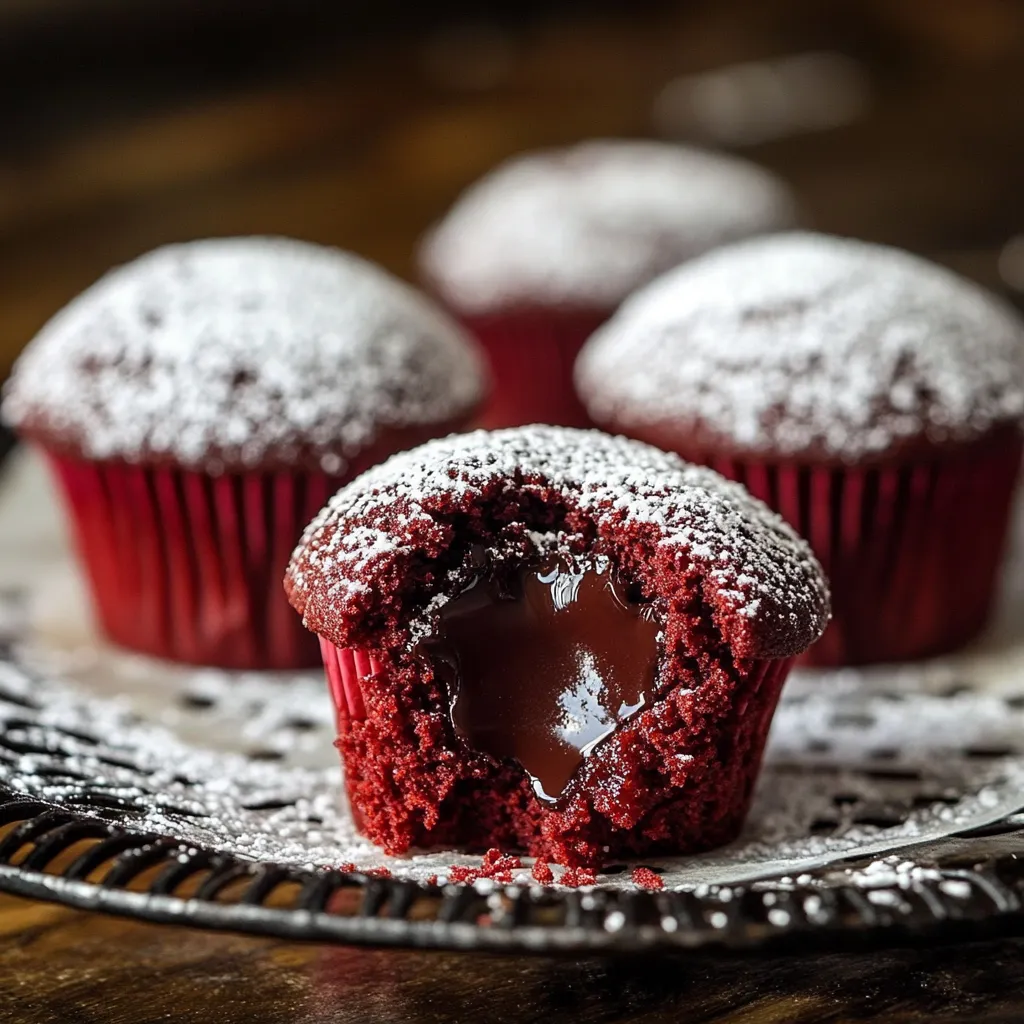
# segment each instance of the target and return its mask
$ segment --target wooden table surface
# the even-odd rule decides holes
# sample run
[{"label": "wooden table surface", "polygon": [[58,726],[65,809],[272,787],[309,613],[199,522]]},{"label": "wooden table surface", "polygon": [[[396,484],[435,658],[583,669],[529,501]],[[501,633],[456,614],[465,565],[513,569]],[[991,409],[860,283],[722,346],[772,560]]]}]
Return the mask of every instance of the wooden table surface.
[{"label": "wooden table surface", "polygon": [[[778,171],[795,186],[809,222],[820,229],[902,244],[936,256],[993,284],[999,248],[1024,226],[1024,106],[1024,5],[1010,0],[835,0],[824,7],[816,0],[722,0],[716,3],[635,3],[595,5],[606,13],[549,16],[435,27],[388,37],[329,23],[299,33],[308,18],[282,16],[260,34],[247,17],[208,38],[132,25],[119,32],[91,22],[70,39],[21,44],[0,22],[0,373],[46,318],[108,268],[165,241],[234,233],[286,233],[352,248],[408,276],[416,238],[467,183],[516,150],[592,136],[651,134],[656,97],[672,78],[739,62],[822,49],[842,52],[862,63],[870,90],[864,115],[836,130],[794,133],[743,150]],[[494,2],[495,11],[542,5]]]},{"label": "wooden table surface", "polygon": [[812,1024],[840,1021],[1019,1023],[1024,976],[1024,941],[794,957],[693,956],[674,958],[560,960],[317,946],[143,924],[0,896],[0,1019],[29,1024],[56,1022],[127,1024],[163,1021],[203,1024],[329,1024],[395,1024],[611,1022],[711,1024]]},{"label": "wooden table surface", "polygon": [[[492,20],[442,23],[424,13],[413,30],[372,31],[371,5],[359,4],[358,33],[332,5],[275,5],[275,16],[207,24],[201,37],[188,21],[204,4],[152,5],[179,14],[167,27],[135,14],[129,23],[81,19],[69,33],[37,17],[23,38],[7,23],[0,32],[0,373],[43,321],[106,268],[163,242],[213,234],[280,232],[346,246],[410,275],[413,241],[466,183],[515,150],[595,135],[651,133],[655,98],[671,78],[737,62],[826,48],[857,59],[870,87],[865,111],[842,128],[784,135],[743,150],[790,179],[815,227],[914,247],[997,287],[999,254],[1007,239],[1024,228],[1024,6],[1014,0],[723,0],[717,3],[576,4],[573,13],[540,14],[543,4],[491,4]],[[561,961],[319,947],[145,925],[0,896],[0,1021],[264,1021],[728,1021],[749,1024],[881,1019],[896,1021],[1024,1021],[1024,946],[1014,942],[845,955]],[[139,7],[105,3],[110,13]]]}]

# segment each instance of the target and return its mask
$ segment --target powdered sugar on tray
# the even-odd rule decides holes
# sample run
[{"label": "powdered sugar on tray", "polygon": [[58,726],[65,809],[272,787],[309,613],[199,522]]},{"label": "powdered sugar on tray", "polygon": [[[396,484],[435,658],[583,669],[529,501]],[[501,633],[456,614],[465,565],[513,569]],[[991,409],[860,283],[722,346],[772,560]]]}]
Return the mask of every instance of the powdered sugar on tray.
[{"label": "powdered sugar on tray", "polygon": [[444,220],[426,237],[420,256],[424,274],[456,310],[476,315],[515,305],[557,305],[614,308],[628,293],[660,273],[715,246],[750,235],[792,226],[796,219],[793,199],[783,183],[757,166],[737,158],[658,142],[600,140],[583,143],[568,149],[536,152],[515,157],[488,174],[464,193]]},{"label": "powdered sugar on tray", "polygon": [[108,274],[49,321],[18,362],[4,402],[5,421],[97,459],[120,458],[135,462],[168,457],[186,466],[245,467],[309,450],[329,473],[342,473],[347,459],[374,441],[380,430],[454,421],[470,411],[483,393],[484,371],[473,342],[426,299],[379,268],[345,252],[281,238],[233,238],[166,246]]},{"label": "powdered sugar on tray", "polygon": [[[112,651],[97,641],[85,619],[72,568],[50,514],[36,463],[22,459],[6,494],[0,494],[0,532],[5,550],[44,529],[51,531],[47,544],[32,545],[32,559],[0,558],[0,587],[8,598],[0,604],[0,639],[19,638],[14,659],[0,663],[0,780],[28,794],[123,823],[135,831],[160,833],[252,859],[296,865],[350,865],[415,880],[470,879],[489,870],[480,857],[441,852],[391,859],[359,837],[344,806],[329,698],[317,673],[278,677],[190,670]],[[1014,563],[999,620],[984,643],[959,655],[915,666],[834,673],[797,673],[788,686],[775,721],[764,770],[744,835],[732,846],[700,856],[646,862],[649,873],[614,864],[592,883],[615,888],[656,887],[703,890],[757,878],[786,876],[806,884],[814,871],[852,857],[874,857],[871,866],[841,873],[843,880],[873,891],[904,887],[926,870],[910,848],[1002,819],[1024,807],[1024,597],[1022,561],[1024,522],[1020,517]],[[502,861],[501,878],[534,885],[550,869],[552,883],[593,884],[524,858],[519,868]]]},{"label": "powdered sugar on tray", "polygon": [[782,519],[736,485],[648,445],[591,431],[537,426],[441,438],[391,458],[340,490],[308,528],[288,570],[291,600],[319,632],[343,647],[347,619],[363,617],[400,571],[428,549],[435,559],[451,531],[445,517],[494,500],[496,492],[577,510],[596,521],[598,532],[606,525],[652,527],[656,546],[698,565],[706,575],[705,592],[722,618],[739,613],[740,624],[731,640],[735,649],[746,645],[750,656],[779,656],[801,652],[822,633],[828,614],[827,592],[821,570],[807,546]]},{"label": "powdered sugar on tray", "polygon": [[[780,708],[766,767],[744,836],[732,846],[697,857],[646,862],[669,889],[731,884],[754,878],[798,874],[853,856],[880,855],[989,823],[1017,810],[1024,801],[1024,758],[1005,747],[980,759],[969,751],[1022,736],[1024,713],[1007,711],[1005,701],[996,695],[951,701],[938,694],[908,688],[897,703],[878,694],[867,699],[822,695],[807,708],[798,689]],[[141,832],[154,832],[251,859],[294,865],[350,865],[423,881],[481,869],[480,857],[444,852],[388,858],[358,835],[343,804],[340,769],[333,763],[329,727],[311,731],[320,741],[323,768],[296,767],[286,752],[273,761],[184,744],[171,729],[137,718],[138,695],[129,684],[119,700],[84,694],[82,683],[58,683],[26,675],[18,665],[0,665],[0,731],[23,753],[0,765],[0,779],[21,792],[88,812],[104,806],[108,817]],[[898,758],[875,758],[875,748],[852,751],[858,720],[874,719],[873,730],[890,737],[908,727]],[[226,690],[219,713],[242,731],[248,726],[246,700]],[[625,887],[635,884],[629,872],[617,869],[597,876],[594,884]],[[294,695],[281,680],[276,705],[295,709]],[[525,858],[512,880],[530,883],[534,864]],[[25,710],[27,700],[43,705],[40,713]],[[38,664],[46,658],[37,647],[30,656]],[[184,691],[163,692],[172,704]],[[109,669],[118,659],[99,652]],[[555,882],[563,871],[552,864]]]},{"label": "powdered sugar on tray", "polygon": [[594,418],[627,429],[671,422],[681,432],[693,427],[723,444],[748,453],[798,454],[812,450],[851,459],[885,451],[900,440],[926,435],[937,440],[969,440],[998,424],[1018,420],[1024,410],[1024,325],[1010,308],[979,287],[946,270],[894,249],[808,233],[794,233],[737,243],[669,273],[632,298],[586,345],[577,364],[577,384]]}]

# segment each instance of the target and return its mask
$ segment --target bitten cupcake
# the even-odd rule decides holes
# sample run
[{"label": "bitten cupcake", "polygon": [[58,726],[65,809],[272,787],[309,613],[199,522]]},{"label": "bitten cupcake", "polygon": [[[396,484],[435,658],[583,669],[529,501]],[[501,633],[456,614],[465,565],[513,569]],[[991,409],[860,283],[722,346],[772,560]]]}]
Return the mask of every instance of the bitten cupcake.
[{"label": "bitten cupcake", "polygon": [[992,602],[1021,455],[1021,416],[1024,411],[1024,331],[1018,317],[1000,300],[952,273],[895,249],[813,234],[793,233],[736,244],[672,271],[636,295],[585,347],[576,366],[579,392],[597,423],[675,451],[737,480],[786,517],[811,544],[829,577],[833,596],[833,623],[809,657],[816,664],[833,665],[916,659],[958,648],[982,630]]},{"label": "bitten cupcake", "polygon": [[4,419],[45,453],[64,492],[101,627],[110,639],[127,648],[185,662],[236,668],[295,668],[318,663],[318,649],[281,595],[280,580],[301,530],[340,484],[387,455],[459,426],[473,415],[483,395],[485,376],[476,345],[431,304],[385,272],[347,253],[287,239],[239,238],[167,246],[108,274],[49,321],[22,355],[5,392]]},{"label": "bitten cupcake", "polygon": [[363,833],[392,854],[414,847],[513,848],[568,865],[594,865],[626,857],[703,850],[734,838],[747,810],[769,724],[791,661],[821,634],[829,611],[821,568],[788,525],[736,485],[646,445],[592,431],[530,427],[449,437],[394,457],[341,489],[307,530],[286,574],[288,597],[320,639],[334,701],[351,808]]},{"label": "bitten cupcake", "polygon": [[794,225],[795,207],[789,191],[773,175],[743,160],[670,144],[636,141],[592,141],[568,148],[527,154],[506,162],[469,189],[426,238],[419,253],[422,276],[432,289],[482,340],[493,366],[495,385],[482,425],[493,427],[539,422],[584,426],[586,418],[572,387],[572,366],[582,343],[628,294],[657,275],[722,243]]}]

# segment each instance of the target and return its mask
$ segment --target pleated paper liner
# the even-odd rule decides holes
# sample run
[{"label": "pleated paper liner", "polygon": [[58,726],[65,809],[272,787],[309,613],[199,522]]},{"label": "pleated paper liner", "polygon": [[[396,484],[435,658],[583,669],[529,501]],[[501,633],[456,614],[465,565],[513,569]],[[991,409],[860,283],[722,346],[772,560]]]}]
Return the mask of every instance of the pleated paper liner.
[{"label": "pleated paper liner", "polygon": [[782,463],[772,464],[712,456],[702,460],[720,473],[739,482],[786,518],[810,543],[831,581],[834,618],[822,639],[805,655],[804,664],[823,666],[908,661],[952,651],[974,638],[986,624],[995,595],[1022,449],[1020,438],[1015,437],[992,444],[981,444],[948,459],[864,467],[832,467]]},{"label": "pleated paper liner", "polygon": [[385,667],[377,658],[367,652],[351,649],[340,649],[323,638],[318,638],[330,693],[336,712],[339,735],[347,731],[351,723],[366,720],[366,710],[362,694],[363,682],[373,676],[384,677]]},{"label": "pleated paper liner", "polygon": [[[713,729],[706,729],[704,738],[718,753],[713,770],[702,764],[685,782],[670,787],[669,795],[646,815],[642,825],[660,837],[652,842],[637,830],[618,828],[609,831],[607,858],[613,859],[658,852],[663,849],[692,850],[728,842],[738,834],[749,807],[774,711],[793,659],[752,661],[728,701],[709,709],[704,703],[697,709],[693,695],[676,697],[695,715],[718,714]],[[321,643],[331,696],[334,701],[351,811],[361,830],[374,835],[383,797],[375,786],[369,793],[363,785],[365,744],[360,740],[361,725],[369,720],[375,708],[386,707],[388,703],[374,698],[388,688],[388,663],[368,651],[338,648],[322,638]],[[450,844],[471,846],[481,842],[480,821],[503,823],[501,807],[510,795],[496,790],[489,802],[486,793],[474,793],[471,823],[445,800],[437,807],[438,821],[422,836],[422,845]],[[418,751],[395,748],[394,760],[406,773],[412,770]],[[642,788],[649,773],[637,771],[625,784]],[[559,807],[545,815],[547,825],[565,811],[567,821],[572,809]],[[391,722],[380,722],[382,734],[388,732]],[[683,748],[675,753],[686,759],[688,752]],[[600,745],[591,757],[600,758]],[[678,781],[678,763],[672,767]],[[426,763],[416,770],[428,771]],[[664,693],[655,701],[670,698]],[[510,828],[506,822],[495,827]]]},{"label": "pleated paper liner", "polygon": [[608,317],[610,311],[537,310],[513,310],[487,316],[463,318],[464,325],[479,339],[490,361],[493,379],[492,394],[478,425],[489,429],[535,423],[585,427],[590,422],[574,390],[573,369],[577,355],[585,341]]},{"label": "pleated paper liner", "polygon": [[108,638],[127,648],[170,660],[235,669],[289,669],[315,666],[319,661],[318,645],[284,597],[282,581],[287,561],[303,529],[342,482],[324,474],[296,472],[250,473],[214,476],[167,467],[141,467],[120,463],[90,462],[52,455],[48,459],[70,507],[75,543],[85,568],[101,628]]}]

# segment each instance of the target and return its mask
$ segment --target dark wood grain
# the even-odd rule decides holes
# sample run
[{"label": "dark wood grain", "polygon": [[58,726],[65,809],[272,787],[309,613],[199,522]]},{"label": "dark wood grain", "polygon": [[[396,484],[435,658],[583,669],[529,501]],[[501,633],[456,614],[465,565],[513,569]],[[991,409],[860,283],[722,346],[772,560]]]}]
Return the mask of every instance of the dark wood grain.
[{"label": "dark wood grain", "polygon": [[[357,46],[341,27],[302,45],[282,30],[279,60],[267,52],[275,37],[246,39],[259,73],[238,61],[217,64],[215,42],[152,56],[129,46],[99,74],[82,81],[67,74],[39,75],[35,91],[20,77],[7,83],[12,96],[0,113],[0,372],[46,318],[105,269],[160,243],[211,234],[281,232],[351,247],[408,276],[416,238],[467,183],[513,151],[593,135],[650,133],[653,98],[671,76],[735,61],[814,48],[839,48],[861,59],[870,70],[873,96],[865,117],[846,128],[785,138],[748,150],[794,183],[812,223],[821,228],[901,244],[941,257],[995,283],[998,247],[1024,224],[1024,116],[1019,99],[1024,63],[1024,6],[994,0],[977,0],[970,5],[881,0],[820,5],[806,0],[762,4],[752,0],[729,0],[716,4],[637,4],[613,13],[495,21],[490,36],[494,78],[470,84],[451,70],[480,57],[480,37],[433,28],[421,34],[361,35]],[[229,33],[221,47],[235,52]]]},{"label": "dark wood grain", "polygon": [[562,960],[321,947],[141,924],[0,897],[0,1019],[39,1024],[58,1021],[115,1024],[167,1021],[224,1024],[239,1022],[326,1024],[487,1022],[685,1022],[693,1024],[814,1024],[827,1021],[972,1022],[1020,1021],[1018,996],[1024,984],[1024,943],[1008,941],[967,946],[798,957],[696,956],[625,961],[609,959]]}]

